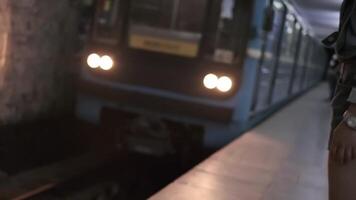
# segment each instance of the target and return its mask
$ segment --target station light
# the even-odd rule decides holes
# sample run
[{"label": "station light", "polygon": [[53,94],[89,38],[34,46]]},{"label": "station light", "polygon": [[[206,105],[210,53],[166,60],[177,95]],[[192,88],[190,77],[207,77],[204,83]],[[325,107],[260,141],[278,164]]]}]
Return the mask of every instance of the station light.
[{"label": "station light", "polygon": [[226,76],[222,76],[224,77],[220,77],[218,81],[217,89],[222,92],[227,92],[231,90],[232,86],[232,82],[231,78],[230,78]]},{"label": "station light", "polygon": [[227,92],[231,90],[233,85],[232,79],[227,76],[223,76],[219,78],[217,75],[210,73],[205,76],[203,82],[205,87],[210,90],[215,89],[219,90],[221,92]]},{"label": "station light", "polygon": [[114,66],[114,62],[112,58],[110,56],[106,55],[102,56],[97,55],[99,54],[93,53],[87,57],[87,63],[89,67],[95,69],[100,67],[101,69],[106,71],[110,70]]},{"label": "station light", "polygon": [[301,29],[301,25],[298,23],[296,23],[296,29],[299,30]]},{"label": "station light", "polygon": [[338,59],[338,55],[337,54],[333,54],[332,59],[337,60]]},{"label": "station light", "polygon": [[289,27],[287,27],[287,33],[289,34],[293,34],[294,30],[293,32],[293,28]]},{"label": "station light", "polygon": [[296,19],[294,15],[290,13],[287,14],[287,19],[290,21],[295,21]]},{"label": "station light", "polygon": [[273,4],[276,9],[278,9],[278,10],[283,8],[283,4],[282,3],[278,1],[274,1]]},{"label": "station light", "polygon": [[101,59],[99,55],[95,53],[93,53],[89,55],[87,59],[87,62],[88,66],[94,69],[99,67],[100,65]]}]

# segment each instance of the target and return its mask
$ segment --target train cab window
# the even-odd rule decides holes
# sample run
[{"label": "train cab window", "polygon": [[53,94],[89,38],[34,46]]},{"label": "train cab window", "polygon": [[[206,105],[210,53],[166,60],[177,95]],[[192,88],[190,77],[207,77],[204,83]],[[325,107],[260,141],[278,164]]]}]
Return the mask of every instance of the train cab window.
[{"label": "train cab window", "polygon": [[92,25],[93,19],[95,15],[95,1],[93,0],[83,0],[80,2],[79,11],[79,17],[78,26],[80,36],[85,37],[89,34],[92,28]]},{"label": "train cab window", "polygon": [[187,57],[197,57],[199,48],[202,37],[207,0],[131,0],[129,39],[129,46],[132,48],[158,52],[163,53]]},{"label": "train cab window", "polygon": [[123,22],[122,18],[120,16],[119,10],[120,8],[121,0],[98,0],[97,3],[97,9],[95,22],[94,29],[94,39],[96,40],[113,43],[117,43],[119,41],[120,37],[121,30]]},{"label": "train cab window", "polygon": [[222,3],[221,8],[220,19],[218,27],[218,37],[217,39],[218,43],[218,47],[234,50],[234,44],[232,44],[233,39],[234,35],[234,7],[235,1],[233,0],[223,0]]},{"label": "train cab window", "polygon": [[235,60],[236,39],[237,35],[236,30],[237,23],[236,25],[235,5],[236,1],[234,0],[222,0],[221,4],[220,13],[216,34],[215,43],[214,55],[213,57],[214,61],[219,62],[230,64]]},{"label": "train cab window", "polygon": [[250,36],[249,34],[250,20],[244,20],[250,17],[252,6],[251,1],[243,0],[221,0],[219,1],[212,1],[211,11],[208,17],[208,26],[205,37],[206,38],[204,50],[203,54],[205,59],[210,60],[214,62],[226,64],[235,64],[242,60],[245,52],[246,52],[246,41],[248,41]]}]

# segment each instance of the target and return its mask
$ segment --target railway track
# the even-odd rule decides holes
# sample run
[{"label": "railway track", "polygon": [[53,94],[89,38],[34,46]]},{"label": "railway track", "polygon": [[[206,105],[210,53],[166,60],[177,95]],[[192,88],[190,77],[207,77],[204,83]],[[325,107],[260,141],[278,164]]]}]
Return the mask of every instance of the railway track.
[{"label": "railway track", "polygon": [[[21,173],[7,178],[0,183],[0,200],[11,200],[34,199],[40,199],[41,194],[47,194],[69,183],[74,180],[78,182],[84,181],[83,177],[87,176],[90,174],[97,174],[97,171],[102,169],[105,167],[110,165],[118,159],[118,154],[111,150],[110,152],[90,153],[76,157],[46,166]],[[73,194],[75,198],[73,199],[82,199],[79,192]],[[109,183],[104,184],[97,184],[97,188],[105,186],[109,188]],[[57,199],[54,195],[53,198],[46,198],[49,199]],[[80,193],[85,193],[90,194],[84,191]],[[110,187],[115,188],[112,184]],[[91,198],[83,198],[87,200]],[[88,188],[90,185],[86,184]]]},{"label": "railway track", "polygon": [[125,152],[109,151],[110,152],[90,153],[79,156],[43,167],[18,174],[8,178],[0,183],[0,200],[21,200],[25,199],[34,200],[86,200],[137,199],[146,199],[153,194],[172,181],[178,176],[184,172],[179,165],[178,157],[155,157]]}]

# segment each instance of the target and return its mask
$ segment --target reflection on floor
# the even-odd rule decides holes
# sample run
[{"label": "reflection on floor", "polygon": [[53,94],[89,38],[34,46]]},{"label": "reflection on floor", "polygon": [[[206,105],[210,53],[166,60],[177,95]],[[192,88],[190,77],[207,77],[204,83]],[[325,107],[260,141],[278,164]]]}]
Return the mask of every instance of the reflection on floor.
[{"label": "reflection on floor", "polygon": [[155,200],[190,200],[194,199],[215,200],[223,200],[227,199],[236,200],[327,200],[327,144],[329,132],[330,109],[327,100],[327,85],[321,85],[293,103],[269,119],[202,163],[151,198]]}]

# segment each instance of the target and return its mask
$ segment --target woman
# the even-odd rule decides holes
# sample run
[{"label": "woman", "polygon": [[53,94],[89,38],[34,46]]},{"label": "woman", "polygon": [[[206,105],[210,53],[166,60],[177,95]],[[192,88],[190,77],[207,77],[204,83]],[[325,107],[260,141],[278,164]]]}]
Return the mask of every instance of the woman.
[{"label": "woman", "polygon": [[332,102],[333,111],[332,130],[329,149],[329,189],[330,200],[356,200],[356,113],[356,0],[344,0],[341,10],[341,14],[339,31],[334,33],[324,40],[324,43],[329,46],[334,45],[335,50],[339,59],[340,63],[339,67],[340,73],[335,95]]}]

